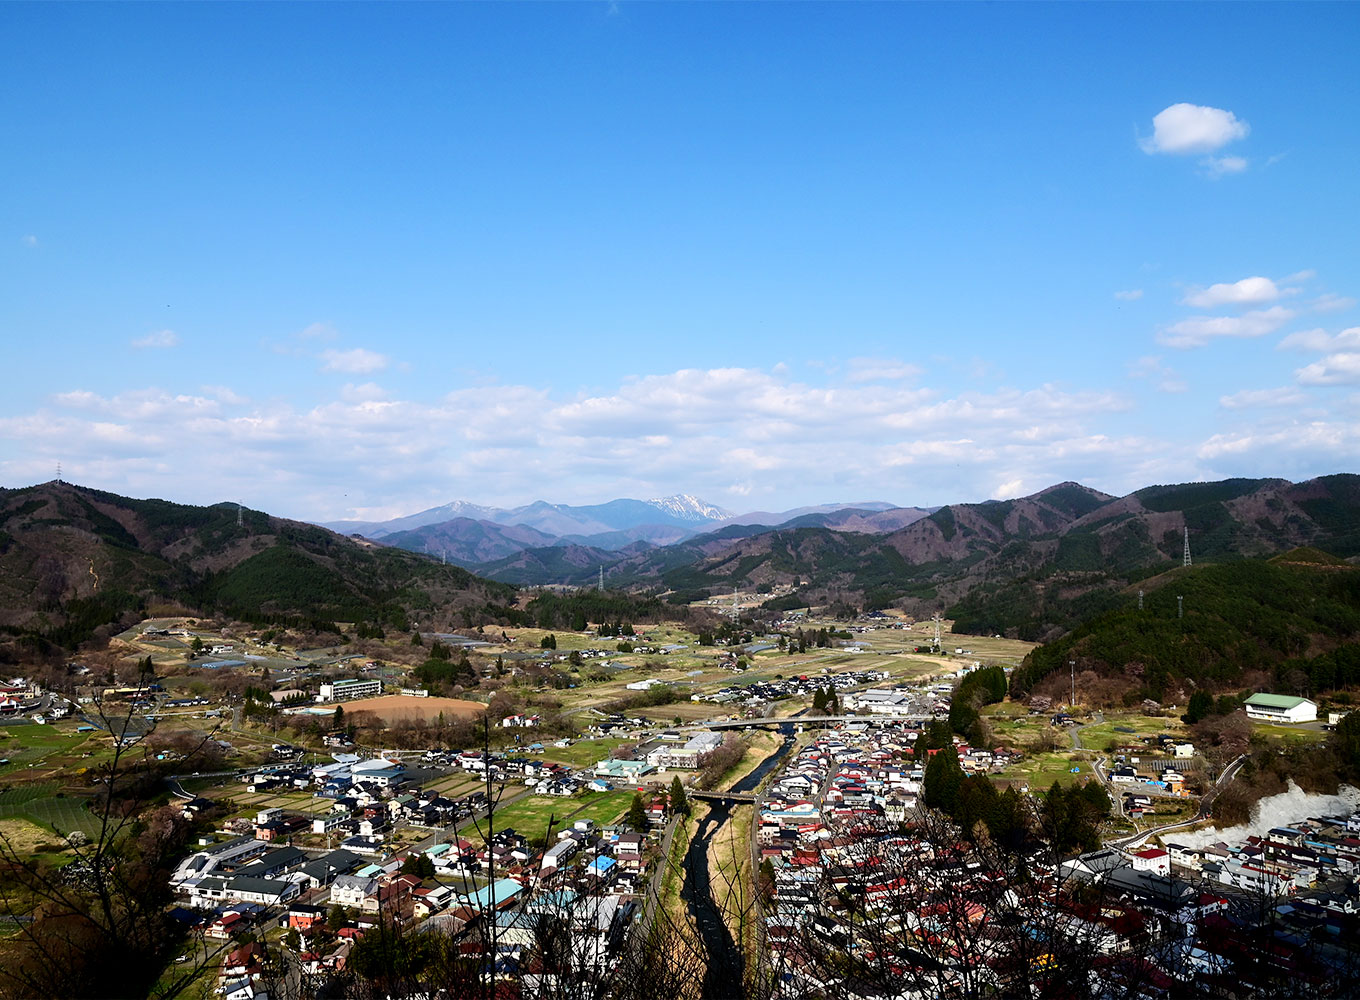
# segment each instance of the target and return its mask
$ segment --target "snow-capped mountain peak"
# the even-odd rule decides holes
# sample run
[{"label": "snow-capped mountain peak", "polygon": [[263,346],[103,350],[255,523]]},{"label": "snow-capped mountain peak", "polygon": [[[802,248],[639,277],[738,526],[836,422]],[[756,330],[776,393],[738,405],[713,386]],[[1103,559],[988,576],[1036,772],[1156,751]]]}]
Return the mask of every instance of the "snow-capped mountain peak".
[{"label": "snow-capped mountain peak", "polygon": [[719,520],[732,516],[728,511],[706,502],[692,495],[679,494],[667,497],[651,499],[645,502],[672,516],[686,521],[701,522]]}]

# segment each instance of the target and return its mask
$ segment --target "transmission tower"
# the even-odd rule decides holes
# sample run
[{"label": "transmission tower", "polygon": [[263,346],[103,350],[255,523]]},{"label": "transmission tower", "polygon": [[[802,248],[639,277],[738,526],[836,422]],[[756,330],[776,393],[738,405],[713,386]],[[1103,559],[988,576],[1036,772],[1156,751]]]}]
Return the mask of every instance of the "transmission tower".
[{"label": "transmission tower", "polygon": [[1189,539],[1188,526],[1184,530],[1183,567],[1190,567],[1192,562]]},{"label": "transmission tower", "polygon": [[1138,610],[1141,612],[1144,608],[1144,592],[1141,588],[1138,592]]},{"label": "transmission tower", "polygon": [[739,619],[738,589],[734,584],[731,613],[734,620]]},{"label": "transmission tower", "polygon": [[62,483],[62,473],[61,464],[59,460],[56,465],[56,480],[58,483]]},{"label": "transmission tower", "polygon": [[604,574],[603,565],[601,564],[599,568],[599,580],[597,589],[601,592],[604,590]]},{"label": "transmission tower", "polygon": [[940,648],[942,644],[942,621],[939,613],[937,611],[933,616],[932,620],[934,625],[934,643],[935,647]]},{"label": "transmission tower", "polygon": [[1179,595],[1177,596],[1178,610],[1178,619],[1183,618],[1183,596]]},{"label": "transmission tower", "polygon": [[238,527],[243,526],[243,507],[238,501],[237,520],[236,522]]}]

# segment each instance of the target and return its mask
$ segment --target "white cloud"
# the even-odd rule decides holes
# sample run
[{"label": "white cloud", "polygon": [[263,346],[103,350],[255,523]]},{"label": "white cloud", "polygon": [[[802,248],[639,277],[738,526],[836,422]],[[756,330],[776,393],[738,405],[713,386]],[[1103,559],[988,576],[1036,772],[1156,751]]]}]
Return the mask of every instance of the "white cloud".
[{"label": "white cloud", "polygon": [[1321,328],[1317,328],[1309,330],[1292,333],[1281,339],[1277,346],[1279,350],[1326,351],[1333,341],[1331,335]]},{"label": "white cloud", "polygon": [[166,349],[176,347],[180,342],[179,336],[172,330],[164,329],[130,341],[132,346],[139,349]]},{"label": "white cloud", "polygon": [[1164,364],[1161,355],[1148,355],[1140,358],[1128,366],[1129,377],[1138,379],[1155,378],[1158,390],[1167,393],[1181,393],[1188,390],[1188,385],[1173,368]]},{"label": "white cloud", "polygon": [[1293,311],[1280,306],[1275,306],[1268,309],[1249,311],[1238,316],[1192,317],[1178,322],[1160,331],[1157,337],[1158,342],[1170,347],[1182,349],[1202,346],[1217,338],[1255,338],[1275,332],[1295,315]]},{"label": "white cloud", "polygon": [[1178,102],[1164,109],[1153,118],[1153,135],[1139,142],[1143,151],[1150,154],[1193,155],[1213,152],[1230,142],[1246,137],[1250,125],[1227,110]]},{"label": "white cloud", "polygon": [[[309,408],[278,399],[249,400],[214,389],[198,396],[146,389],[106,397],[83,390],[63,394],[35,413],[0,419],[0,440],[16,444],[0,462],[2,481],[23,481],[22,469],[38,476],[58,452],[76,480],[135,495],[164,495],[191,502],[214,502],[222,497],[195,494],[210,483],[185,483],[171,455],[212,454],[226,466],[252,469],[249,504],[287,515],[338,519],[357,507],[413,510],[461,497],[488,503],[521,503],[538,497],[550,483],[551,500],[575,502],[683,491],[735,498],[734,488],[749,488],[752,505],[863,494],[916,503],[989,496],[998,482],[1057,482],[1073,477],[1107,483],[1156,450],[1148,442],[1096,433],[1085,425],[1131,405],[1119,394],[1047,386],[945,395],[898,381],[853,383],[846,374],[823,384],[808,384],[783,371],[733,369],[689,370],[630,378],[600,393],[570,397],[526,386],[473,386],[428,402],[394,398],[369,382],[334,388],[327,400]],[[857,455],[852,464],[816,462],[818,455]]]},{"label": "white cloud", "polygon": [[298,338],[304,340],[333,340],[339,335],[332,325],[322,322],[314,322],[297,333]]},{"label": "white cloud", "polygon": [[894,359],[885,359],[861,357],[850,359],[847,364],[848,372],[847,377],[850,382],[893,381],[913,378],[921,374],[922,370],[919,366]]},{"label": "white cloud", "polygon": [[1321,352],[1355,349],[1360,350],[1360,327],[1352,327],[1343,330],[1333,336],[1322,329],[1316,329],[1298,332],[1285,337],[1277,344],[1277,349],[1282,349]]},{"label": "white cloud", "polygon": [[1197,452],[1198,458],[1211,462],[1225,462],[1216,466],[1231,474],[1260,474],[1261,469],[1271,467],[1275,475],[1292,475],[1295,479],[1336,471],[1353,464],[1360,455],[1360,427],[1354,421],[1287,421],[1279,425],[1241,430],[1212,436],[1201,445]]},{"label": "white cloud", "polygon": [[1132,289],[1128,290],[1117,291],[1113,294],[1115,299],[1123,301],[1135,301],[1141,299],[1145,292],[1141,289]]},{"label": "white cloud", "polygon": [[1274,281],[1266,277],[1254,276],[1230,283],[1217,283],[1206,289],[1192,289],[1183,297],[1182,302],[1195,308],[1206,309],[1226,305],[1252,305],[1275,301],[1281,296],[1281,291]]},{"label": "white cloud", "polygon": [[1254,390],[1243,390],[1233,394],[1220,397],[1219,404],[1222,408],[1232,410],[1262,407],[1274,407],[1295,406],[1305,401],[1306,396],[1294,387],[1279,387],[1270,389]]},{"label": "white cloud", "polygon": [[337,372],[352,374],[369,374],[386,369],[390,363],[388,356],[362,348],[355,348],[346,350],[329,349],[321,353],[320,358],[323,362],[322,371]]},{"label": "white cloud", "polygon": [[1223,157],[1209,157],[1201,161],[1201,165],[1205,168],[1206,174],[1212,179],[1218,179],[1227,175],[1245,172],[1248,167],[1248,160],[1239,156],[1225,156]]},{"label": "white cloud", "polygon": [[347,383],[341,390],[341,398],[347,402],[369,402],[385,400],[388,395],[387,391],[375,383],[369,382],[360,384]]},{"label": "white cloud", "polygon": [[1321,386],[1360,383],[1360,352],[1338,352],[1327,356],[1316,362],[1298,370],[1295,376],[1300,384]]},{"label": "white cloud", "polygon": [[1311,307],[1314,311],[1323,312],[1343,311],[1356,306],[1356,299],[1351,297],[1343,296],[1332,293],[1324,293],[1311,303]]}]

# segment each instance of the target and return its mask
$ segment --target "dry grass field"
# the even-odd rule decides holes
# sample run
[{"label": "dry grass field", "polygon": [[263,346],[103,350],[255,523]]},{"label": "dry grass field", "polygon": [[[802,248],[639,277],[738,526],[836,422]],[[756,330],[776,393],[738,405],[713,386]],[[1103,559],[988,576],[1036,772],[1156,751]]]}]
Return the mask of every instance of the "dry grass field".
[{"label": "dry grass field", "polygon": [[484,713],[487,706],[481,702],[441,697],[416,697],[404,695],[385,695],[380,697],[343,704],[347,715],[357,715],[361,713],[371,713],[390,726],[401,720],[413,721],[418,720],[432,721],[442,714],[447,718],[459,717],[472,718]]}]

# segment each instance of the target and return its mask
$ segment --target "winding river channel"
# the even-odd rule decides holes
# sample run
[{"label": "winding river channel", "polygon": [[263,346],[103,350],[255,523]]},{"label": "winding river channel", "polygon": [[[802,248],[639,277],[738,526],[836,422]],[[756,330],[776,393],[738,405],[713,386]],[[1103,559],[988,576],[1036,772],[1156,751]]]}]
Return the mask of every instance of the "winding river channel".
[{"label": "winding river channel", "polygon": [[[727,887],[720,882],[717,888],[719,896],[715,897],[708,864],[708,848],[729,818],[732,806],[722,802],[713,802],[690,842],[684,860],[684,879],[681,896],[695,922],[708,959],[702,994],[705,998],[731,997],[740,993],[744,970],[744,956],[722,917],[723,901]],[[787,723],[778,727],[784,741],[773,754],[731,788],[732,792],[751,792],[758,788],[765,777],[775,769],[794,745],[794,724]]]}]

